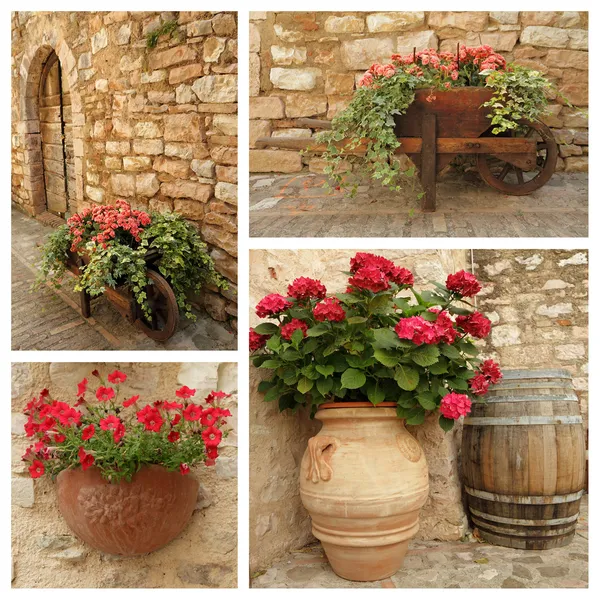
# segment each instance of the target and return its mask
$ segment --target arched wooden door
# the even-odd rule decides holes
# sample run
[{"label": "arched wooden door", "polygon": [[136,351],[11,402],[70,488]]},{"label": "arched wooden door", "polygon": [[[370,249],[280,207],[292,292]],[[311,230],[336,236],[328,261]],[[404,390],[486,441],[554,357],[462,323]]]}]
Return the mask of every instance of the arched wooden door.
[{"label": "arched wooden door", "polygon": [[62,69],[57,56],[53,51],[44,64],[41,77],[39,97],[40,123],[46,203],[47,210],[62,217],[68,216],[76,208],[70,204],[70,198],[75,199],[75,180],[72,125],[70,94],[67,81],[62,77]]}]

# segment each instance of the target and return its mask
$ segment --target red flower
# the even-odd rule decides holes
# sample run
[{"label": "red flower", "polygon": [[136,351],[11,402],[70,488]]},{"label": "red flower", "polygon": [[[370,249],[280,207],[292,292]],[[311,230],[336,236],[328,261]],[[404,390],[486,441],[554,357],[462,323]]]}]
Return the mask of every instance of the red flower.
[{"label": "red flower", "polygon": [[298,300],[303,300],[313,298],[321,299],[325,297],[326,293],[326,288],[320,281],[305,277],[301,277],[294,280],[292,284],[288,286],[288,296],[294,297]]},{"label": "red flower", "polygon": [[429,312],[438,312],[437,320],[433,324],[433,330],[435,334],[435,343],[443,342],[447,344],[452,344],[455,340],[457,333],[454,327],[454,323],[446,311],[439,312],[433,309],[429,309]]},{"label": "red flower", "polygon": [[217,447],[210,446],[212,447],[206,447],[206,453],[207,457],[205,460],[205,465],[208,466],[214,466],[219,455],[218,456],[218,451]]},{"label": "red flower", "polygon": [[467,316],[457,316],[456,321],[457,325],[463,329],[467,333],[476,338],[482,339],[488,336],[491,330],[491,321],[478,311],[476,311]]},{"label": "red flower", "polygon": [[358,252],[354,257],[350,259],[350,271],[353,273],[357,273],[361,268],[369,267],[378,269],[384,272],[384,274],[390,272],[394,267],[393,262],[386,258],[381,256],[372,254],[373,253]]},{"label": "red flower", "polygon": [[215,402],[227,397],[230,397],[230,394],[226,394],[225,392],[219,391],[213,391],[209,393],[209,394],[205,399],[205,400],[208,404],[212,404]]},{"label": "red flower", "polygon": [[144,408],[136,413],[138,422],[145,424],[145,430],[150,431],[158,432],[161,428],[164,422],[164,420],[158,410],[151,406],[145,406]]},{"label": "red flower", "polygon": [[188,399],[194,396],[196,392],[196,389],[191,389],[187,386],[184,385],[179,389],[175,392],[175,395],[180,398],[184,399]]},{"label": "red flower", "polygon": [[166,410],[178,410],[183,408],[183,403],[165,401],[163,403],[163,408]]},{"label": "red flower", "polygon": [[61,443],[65,441],[67,436],[61,433],[57,433],[53,436],[55,444],[56,443]]},{"label": "red flower", "polygon": [[420,316],[412,316],[414,317],[401,318],[395,327],[395,331],[400,339],[406,339],[411,341],[417,345],[426,344],[436,344],[438,339],[433,324],[427,321]]},{"label": "red flower", "polygon": [[256,306],[256,313],[258,317],[265,318],[278,315],[283,311],[292,306],[292,303],[279,294],[270,294],[263,298]]},{"label": "red flower", "polygon": [[287,340],[291,340],[292,335],[296,330],[300,329],[303,333],[303,337],[306,337],[306,333],[308,329],[307,323],[301,320],[294,318],[288,324],[282,325],[280,329],[281,337]]},{"label": "red flower", "polygon": [[100,420],[99,425],[100,423],[100,428],[104,431],[113,430],[118,428],[122,423],[119,418],[114,415],[110,415]]},{"label": "red flower", "polygon": [[59,417],[60,423],[64,426],[79,425],[80,421],[81,421],[82,413],[78,411],[73,408],[69,408],[68,410],[63,412]]},{"label": "red flower", "polygon": [[95,432],[95,428],[94,424],[89,424],[89,425],[85,427],[82,431],[82,437],[81,435],[83,441],[90,439],[94,436]]},{"label": "red flower", "polygon": [[485,375],[490,381],[490,383],[495,384],[499,382],[502,378],[502,373],[497,363],[491,359],[483,361],[479,367],[481,373]]},{"label": "red flower", "polygon": [[98,378],[100,378],[100,375],[98,370],[96,369],[92,371],[92,375]]},{"label": "red flower", "polygon": [[375,293],[389,289],[390,287],[387,277],[383,271],[376,267],[367,266],[361,268],[348,280],[350,284],[356,288],[369,290]]},{"label": "red flower", "polygon": [[78,455],[83,472],[84,471],[91,467],[94,463],[95,459],[93,455],[86,453],[83,447],[79,447]]},{"label": "red flower", "polygon": [[220,409],[214,407],[210,407],[210,408],[203,410],[200,421],[203,426],[209,427],[213,425],[218,422],[218,418],[220,414]]},{"label": "red flower", "polygon": [[249,333],[249,348],[251,352],[253,352],[265,346],[266,343],[270,337],[269,335],[263,335],[259,334],[252,328],[250,328]]},{"label": "red flower", "polygon": [[469,384],[472,392],[475,395],[482,396],[486,394],[488,390],[489,386],[489,381],[487,377],[481,373],[477,373],[474,377],[469,380]]},{"label": "red flower", "polygon": [[414,277],[411,271],[403,267],[398,267],[394,265],[388,272],[389,279],[398,285],[402,285],[411,286],[414,284]]},{"label": "red flower", "polygon": [[176,442],[180,437],[180,433],[176,431],[170,431],[167,437],[168,441],[172,443]]},{"label": "red flower", "polygon": [[201,418],[202,414],[202,409],[199,405],[191,404],[185,408],[183,412],[183,416],[186,421],[197,421]]},{"label": "red flower", "polygon": [[471,402],[467,395],[453,392],[443,396],[440,407],[440,411],[444,417],[455,420],[470,413],[471,409]]},{"label": "red flower", "polygon": [[181,420],[181,414],[177,413],[179,414],[176,414],[171,422],[171,425],[172,427],[178,425]]},{"label": "red flower", "polygon": [[202,437],[207,448],[213,447],[217,447],[221,441],[222,436],[222,432],[214,426],[212,426],[202,431]]},{"label": "red flower", "polygon": [[446,282],[446,288],[457,293],[461,296],[466,297],[470,297],[474,296],[481,291],[481,285],[474,275],[463,270],[461,270],[454,274],[448,276]]},{"label": "red flower", "polygon": [[110,401],[115,395],[115,389],[108,387],[100,386],[97,390],[96,394],[96,398],[100,401]]},{"label": "red flower", "polygon": [[48,397],[49,397],[49,390],[46,388],[44,388],[40,393],[40,399],[42,399]]},{"label": "red flower", "polygon": [[324,321],[326,320],[336,322],[343,321],[347,315],[336,297],[330,297],[332,298],[327,298],[316,304],[312,314],[317,321]]},{"label": "red flower", "polygon": [[30,476],[34,479],[41,477],[45,471],[45,467],[42,461],[35,459],[29,467]]},{"label": "red flower", "polygon": [[82,381],[77,384],[78,386],[77,394],[78,396],[82,396],[86,393],[88,381],[85,377]]},{"label": "red flower", "polygon": [[119,371],[120,370],[115,370],[114,372],[108,375],[108,380],[110,383],[117,384],[117,385],[125,382],[128,376],[124,373]]},{"label": "red flower", "polygon": [[180,473],[183,475],[185,475],[189,473],[190,471],[190,469],[187,463],[181,463],[179,469],[180,467]]},{"label": "red flower", "polygon": [[123,402],[123,406],[127,408],[128,407],[134,404],[138,401],[139,397],[139,395],[135,395],[124,401]]},{"label": "red flower", "polygon": [[115,444],[118,444],[125,435],[126,431],[125,427],[122,422],[114,429],[113,433],[113,437]]}]

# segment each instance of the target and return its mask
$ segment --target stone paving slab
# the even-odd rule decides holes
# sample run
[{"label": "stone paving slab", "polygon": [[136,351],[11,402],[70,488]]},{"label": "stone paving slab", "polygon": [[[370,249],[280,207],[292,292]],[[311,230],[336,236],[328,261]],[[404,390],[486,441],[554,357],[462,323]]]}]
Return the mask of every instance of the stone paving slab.
[{"label": "stone paving slab", "polygon": [[389,579],[375,582],[353,582],[342,579],[333,573],[319,543],[311,544],[297,551],[288,554],[265,571],[255,574],[250,585],[254,588],[588,588],[588,504],[587,495],[582,498],[580,516],[575,537],[572,543],[565,547],[542,551],[529,551],[506,548],[476,541],[472,534],[466,542],[412,541],[402,569]]},{"label": "stone paving slab", "polygon": [[361,185],[355,198],[346,198],[342,192],[328,192],[323,188],[326,178],[322,175],[307,173],[271,176],[255,175],[250,177],[250,236],[255,237],[586,237],[588,233],[588,176],[584,173],[556,173],[546,185],[529,196],[514,197],[503,194],[487,186],[476,173],[449,173],[441,177],[437,186],[437,212],[422,213],[417,199],[418,183],[409,182],[401,192],[392,192],[377,185]]},{"label": "stone paving slab", "polygon": [[60,291],[46,285],[35,291],[31,289],[37,273],[36,265],[40,258],[39,247],[53,229],[13,208],[12,220],[12,350],[162,350],[236,350],[238,337],[221,323],[213,320],[207,313],[196,311],[197,321],[193,322],[182,318],[178,331],[165,344],[153,341],[123,318],[103,296],[92,299],[91,319],[83,319],[79,307],[79,296],[72,288],[73,275],[67,274]]}]

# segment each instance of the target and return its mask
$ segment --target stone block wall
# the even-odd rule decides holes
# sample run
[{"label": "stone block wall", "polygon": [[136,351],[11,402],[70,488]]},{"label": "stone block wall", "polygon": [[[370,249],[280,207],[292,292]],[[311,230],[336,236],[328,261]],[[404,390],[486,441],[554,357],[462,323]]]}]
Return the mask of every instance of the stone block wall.
[{"label": "stone block wall", "polygon": [[551,99],[550,112],[545,121],[552,128],[561,148],[557,170],[586,171],[588,162],[588,139],[587,116],[565,105],[564,97],[574,106],[584,108],[588,106],[588,16],[585,12],[283,12],[250,12],[250,171],[255,172],[295,172],[307,169],[313,172],[322,172],[325,163],[319,157],[303,156],[292,150],[256,149],[255,142],[258,137],[291,136],[309,139],[316,131],[298,124],[297,119],[303,117],[331,119],[350,102],[358,78],[373,62],[388,61],[392,53],[409,53],[414,49],[434,48],[443,51],[455,51],[458,42],[470,45],[489,44],[508,59],[540,71],[557,85],[560,95]]},{"label": "stone block wall", "polygon": [[[203,301],[212,317],[224,321],[236,315],[237,245],[237,13],[223,12],[16,12],[12,13],[12,201],[31,216],[45,211],[46,203],[41,141],[44,122],[41,127],[38,94],[43,64],[53,50],[58,56],[62,70],[63,85],[69,90],[70,106],[64,109],[71,122],[65,130],[73,154],[68,174],[71,213],[91,204],[109,204],[120,198],[143,210],[175,210],[195,224],[207,243],[219,271],[233,284],[222,296],[208,290]],[[148,36],[161,28],[170,29],[153,48],[148,45]]]},{"label": "stone block wall", "polygon": [[[20,588],[132,588],[237,587],[237,365],[233,363],[119,363],[95,365],[88,363],[15,363],[12,367],[12,557],[13,561],[12,586]],[[122,386],[124,390],[140,395],[143,402],[176,398],[173,391],[182,385],[197,389],[197,397],[203,399],[211,390],[220,389],[233,395],[225,403],[233,415],[228,424],[233,430],[224,441],[220,455],[214,467],[196,466],[192,472],[200,482],[197,507],[189,523],[179,537],[160,550],[145,556],[124,559],[99,552],[80,542],[69,529],[58,511],[54,485],[47,477],[32,481],[20,457],[31,441],[23,433],[23,406],[46,387],[58,398],[74,400],[77,382],[89,375],[95,366],[105,375],[117,368],[128,374],[128,381]],[[152,520],[163,515],[149,515],[148,526],[152,527]]]}]

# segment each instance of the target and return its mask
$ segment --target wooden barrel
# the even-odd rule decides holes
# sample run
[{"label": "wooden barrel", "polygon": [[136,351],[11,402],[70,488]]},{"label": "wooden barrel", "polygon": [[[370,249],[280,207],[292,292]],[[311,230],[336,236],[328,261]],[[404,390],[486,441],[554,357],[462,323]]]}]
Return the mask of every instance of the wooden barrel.
[{"label": "wooden barrel", "polygon": [[471,413],[464,421],[462,444],[462,469],[471,519],[485,540],[494,544],[516,548],[541,550],[567,545],[574,537],[585,480],[585,435],[577,397],[573,390],[571,375],[565,370],[514,370],[505,372],[501,383],[491,387],[484,401],[474,402]]}]

